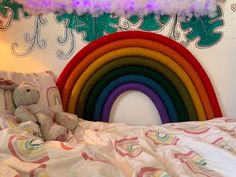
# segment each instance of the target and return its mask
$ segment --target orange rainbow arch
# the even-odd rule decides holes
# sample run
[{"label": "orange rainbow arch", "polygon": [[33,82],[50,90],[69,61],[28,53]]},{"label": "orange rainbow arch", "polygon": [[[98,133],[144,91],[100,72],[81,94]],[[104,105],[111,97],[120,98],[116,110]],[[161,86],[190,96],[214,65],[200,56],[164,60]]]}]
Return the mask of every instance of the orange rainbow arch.
[{"label": "orange rainbow arch", "polygon": [[115,100],[119,95],[128,90],[137,90],[142,92],[148,96],[153,102],[160,114],[163,123],[172,122],[178,122],[192,120],[207,120],[216,117],[221,117],[222,113],[212,85],[206,73],[200,64],[196,59],[186,48],[174,41],[164,36],[147,32],[133,31],[127,32],[119,32],[105,36],[89,44],[80,51],[67,65],[59,77],[57,83],[59,89],[62,96],[62,102],[64,110],[77,115],[85,119],[90,120],[109,121],[109,115],[113,104]]}]

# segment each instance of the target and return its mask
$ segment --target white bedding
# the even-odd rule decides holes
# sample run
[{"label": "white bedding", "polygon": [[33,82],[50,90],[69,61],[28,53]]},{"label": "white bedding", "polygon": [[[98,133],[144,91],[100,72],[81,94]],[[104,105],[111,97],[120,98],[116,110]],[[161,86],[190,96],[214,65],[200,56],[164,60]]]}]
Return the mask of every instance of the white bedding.
[{"label": "white bedding", "polygon": [[46,143],[32,135],[29,130],[22,130],[9,123],[7,128],[5,127],[0,130],[0,177],[24,177],[28,176],[33,177],[115,177],[149,177],[153,176],[157,177],[193,177],[197,176],[202,177],[219,177],[221,176],[232,177],[236,176],[236,120],[227,118],[218,118],[212,120],[203,122],[173,123],[157,126],[152,125],[148,126],[135,126],[123,124],[111,123],[91,122],[80,120],[80,125],[66,143],[51,141]]}]

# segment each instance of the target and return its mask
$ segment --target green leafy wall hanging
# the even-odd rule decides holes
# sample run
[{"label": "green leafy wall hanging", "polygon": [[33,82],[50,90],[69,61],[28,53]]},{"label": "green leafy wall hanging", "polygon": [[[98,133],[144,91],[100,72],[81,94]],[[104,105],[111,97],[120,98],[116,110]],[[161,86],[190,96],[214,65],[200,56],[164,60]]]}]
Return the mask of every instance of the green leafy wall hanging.
[{"label": "green leafy wall hanging", "polygon": [[212,46],[219,42],[221,39],[223,35],[223,32],[218,32],[216,31],[218,28],[223,26],[222,12],[219,6],[217,8],[217,14],[214,18],[210,18],[206,16],[204,17],[197,17],[199,18],[194,17],[187,21],[181,22],[181,28],[185,31],[187,31],[186,35],[185,33],[187,39],[191,41],[196,40],[194,39],[199,38],[198,42],[197,42],[196,46],[201,47],[207,47]]},{"label": "green leafy wall hanging", "polygon": [[[140,26],[139,27],[140,30],[147,31],[154,31],[162,29],[162,27],[168,23],[170,19],[170,16],[166,16],[166,15],[158,17],[154,14],[150,14],[142,18],[142,22]],[[134,24],[134,23],[138,23],[141,19],[137,16],[133,16],[129,18],[128,21]]]},{"label": "green leafy wall hanging", "polygon": [[68,24],[67,26],[69,29],[73,29],[77,31],[78,33],[83,32],[84,34],[84,40],[91,42],[100,37],[104,36],[105,34],[109,34],[114,33],[118,31],[117,25],[119,21],[117,17],[114,17],[110,14],[104,14],[98,17],[93,17],[92,15],[88,14],[80,16],[78,16],[74,13],[70,14],[67,14],[57,15],[56,19],[59,22],[66,20]]},{"label": "green leafy wall hanging", "polygon": [[19,20],[20,19],[19,16],[19,11],[21,10],[23,11],[23,15],[26,17],[29,16],[28,13],[27,13],[22,10],[23,8],[23,6],[15,2],[13,2],[10,0],[3,0],[1,1],[0,2],[0,14],[2,14],[5,18],[6,16],[8,11],[11,10],[13,12],[13,16],[11,17],[15,20]]},{"label": "green leafy wall hanging", "polygon": [[[67,14],[69,13],[53,13],[53,15],[57,24],[63,22],[65,26],[65,35],[63,39],[57,40],[59,45],[65,44],[67,40],[70,40],[71,47],[69,48],[68,52],[64,53],[60,50],[58,50],[58,56],[62,59],[67,58],[72,55],[73,51],[75,51],[76,41],[76,33],[82,36],[83,40],[87,42],[91,42],[105,35],[121,31],[137,30],[146,31],[150,31],[156,33],[160,33],[173,39],[187,47],[190,44],[196,40],[196,47],[201,48],[206,48],[211,47],[219,43],[223,36],[223,31],[218,28],[224,27],[223,14],[221,7],[221,3],[218,3],[217,14],[213,19],[206,16],[198,18],[194,17],[186,21],[176,15],[174,16],[169,16],[165,15],[159,16],[152,14],[143,17],[133,16],[129,18],[117,17],[111,14],[106,14],[96,17],[89,14],[82,15],[78,15],[75,13]],[[23,9],[22,5],[10,0],[0,0],[0,31],[6,31],[12,22],[13,21],[20,21],[21,16],[25,18],[29,16]],[[235,4],[231,4],[231,10],[235,11]],[[45,20],[49,17],[45,16]]]}]

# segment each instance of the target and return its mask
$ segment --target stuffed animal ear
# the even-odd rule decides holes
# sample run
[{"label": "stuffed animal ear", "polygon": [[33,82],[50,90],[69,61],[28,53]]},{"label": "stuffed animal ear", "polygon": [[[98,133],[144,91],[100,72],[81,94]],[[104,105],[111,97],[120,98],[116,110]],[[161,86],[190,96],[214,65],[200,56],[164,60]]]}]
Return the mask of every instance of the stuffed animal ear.
[{"label": "stuffed animal ear", "polygon": [[11,90],[15,89],[18,85],[18,84],[11,80],[4,78],[0,77],[0,89],[4,89]]},{"label": "stuffed animal ear", "polygon": [[24,81],[23,81],[17,85],[20,86],[27,85],[33,87],[34,87],[31,83]]}]

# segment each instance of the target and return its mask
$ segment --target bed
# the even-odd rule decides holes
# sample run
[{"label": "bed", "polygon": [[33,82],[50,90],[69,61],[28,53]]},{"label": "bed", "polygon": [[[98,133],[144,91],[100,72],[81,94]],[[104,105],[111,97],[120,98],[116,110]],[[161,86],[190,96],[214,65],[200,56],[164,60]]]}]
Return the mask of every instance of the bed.
[{"label": "bed", "polygon": [[[69,62],[56,81],[51,72],[36,73],[24,75],[25,74],[0,72],[0,77],[15,78],[18,82],[27,81],[38,87],[43,96],[40,102],[51,107],[62,107],[65,112],[78,115],[79,126],[72,132],[66,142],[54,141],[45,142],[32,134],[30,122],[20,127],[14,116],[2,113],[0,117],[0,177],[28,176],[33,177],[59,176],[73,177],[77,176],[88,177],[145,177],[158,176],[162,177],[177,176],[183,177],[196,176],[218,177],[222,176],[233,177],[236,173],[236,119],[223,117],[214,89],[205,71],[195,57],[184,47],[172,40],[158,34],[136,31],[130,32],[121,32],[105,36],[89,44],[84,48]],[[112,106],[117,97],[128,90],[137,90],[148,96],[152,101],[160,115],[163,125],[152,125],[144,126],[130,125],[123,123],[109,123],[109,117]],[[6,93],[0,90],[0,112],[7,111],[11,107]]]}]

